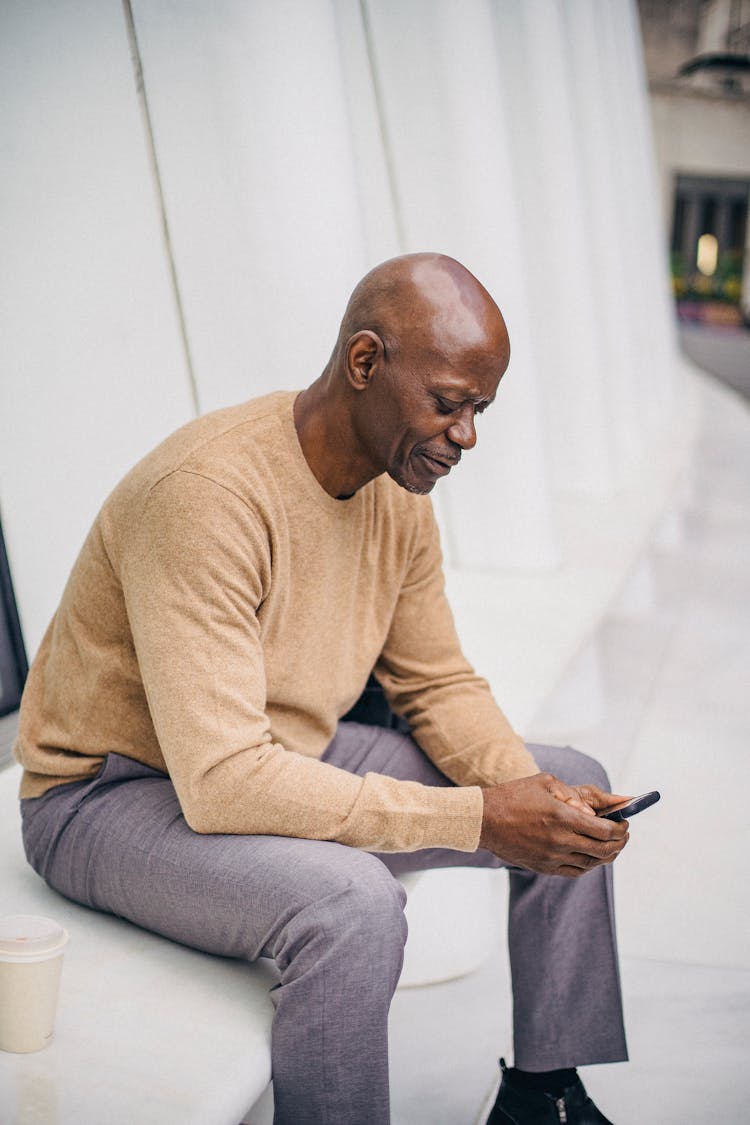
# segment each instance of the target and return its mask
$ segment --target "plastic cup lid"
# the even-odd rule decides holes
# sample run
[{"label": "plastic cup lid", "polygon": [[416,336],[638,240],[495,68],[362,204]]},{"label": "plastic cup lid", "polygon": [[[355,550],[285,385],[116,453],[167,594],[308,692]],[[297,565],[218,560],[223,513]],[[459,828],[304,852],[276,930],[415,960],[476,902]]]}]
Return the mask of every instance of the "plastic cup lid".
[{"label": "plastic cup lid", "polygon": [[68,940],[68,933],[65,928],[52,919],[43,916],[18,914],[0,917],[0,960],[11,961],[25,961],[44,960],[52,954],[60,952]]}]

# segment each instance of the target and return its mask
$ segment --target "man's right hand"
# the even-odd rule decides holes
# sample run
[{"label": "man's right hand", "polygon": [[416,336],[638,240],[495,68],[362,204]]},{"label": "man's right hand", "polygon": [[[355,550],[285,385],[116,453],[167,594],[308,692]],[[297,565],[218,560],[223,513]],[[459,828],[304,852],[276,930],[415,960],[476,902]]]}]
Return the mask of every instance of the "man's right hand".
[{"label": "man's right hand", "polygon": [[512,865],[544,874],[578,877],[595,866],[612,862],[624,847],[629,837],[626,823],[610,821],[597,817],[594,810],[611,806],[624,799],[618,795],[605,793],[593,786],[570,787],[547,772],[483,789],[484,809],[480,845]]}]

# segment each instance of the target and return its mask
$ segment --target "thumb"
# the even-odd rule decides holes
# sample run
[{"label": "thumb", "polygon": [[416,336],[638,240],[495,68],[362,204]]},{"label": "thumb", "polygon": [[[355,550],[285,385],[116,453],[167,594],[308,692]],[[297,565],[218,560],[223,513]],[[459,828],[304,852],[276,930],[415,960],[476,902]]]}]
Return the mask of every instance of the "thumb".
[{"label": "thumb", "polygon": [[631,798],[627,796],[610,793],[602,790],[596,786],[591,784],[586,784],[576,787],[582,800],[586,802],[592,810],[600,811],[620,804],[627,803]]},{"label": "thumb", "polygon": [[577,797],[566,797],[564,802],[584,813],[591,816],[597,815],[591,805]]},{"label": "thumb", "polygon": [[592,807],[580,791],[580,787],[575,787],[569,786],[555,778],[554,783],[551,789],[552,795],[557,799],[575,808],[586,815],[595,815]]}]

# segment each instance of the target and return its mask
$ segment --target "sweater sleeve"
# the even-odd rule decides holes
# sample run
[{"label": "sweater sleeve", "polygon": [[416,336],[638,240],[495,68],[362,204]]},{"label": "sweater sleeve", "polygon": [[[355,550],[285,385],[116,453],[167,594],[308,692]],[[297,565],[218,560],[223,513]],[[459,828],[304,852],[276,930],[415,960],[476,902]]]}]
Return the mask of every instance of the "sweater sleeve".
[{"label": "sweater sleeve", "polygon": [[198,474],[178,470],[161,480],[151,491],[137,528],[122,552],[121,579],[139,669],[160,748],[188,824],[197,832],[283,835],[340,842],[372,851],[407,851],[439,846],[472,852],[478,845],[482,808],[481,790],[434,788],[373,773],[362,777],[287,749],[273,740],[266,710],[266,687],[259,611],[271,580],[271,548],[259,517],[228,489]]},{"label": "sweater sleeve", "polygon": [[458,785],[491,785],[539,772],[535,762],[493,698],[487,681],[476,674],[462,652],[445,592],[438,528],[428,499],[422,507],[416,546],[394,613],[392,623],[375,672],[394,711],[408,721],[413,737],[437,767]]}]

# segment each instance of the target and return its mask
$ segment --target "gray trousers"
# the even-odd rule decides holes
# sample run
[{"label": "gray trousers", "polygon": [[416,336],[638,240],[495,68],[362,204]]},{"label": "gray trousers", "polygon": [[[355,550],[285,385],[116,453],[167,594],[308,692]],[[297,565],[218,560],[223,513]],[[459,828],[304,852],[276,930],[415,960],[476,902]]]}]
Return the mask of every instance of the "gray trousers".
[{"label": "gray trousers", "polygon": [[[198,835],[187,826],[168,776],[112,753],[94,780],[60,787],[38,799],[22,801],[24,843],[30,864],[51,886],[67,897],[201,950],[242,959],[273,958],[281,975],[275,990],[272,1056],[276,1125],[387,1125],[389,1118],[387,1019],[390,1002],[401,970],[407,930],[403,912],[405,893],[393,874],[446,866],[503,867],[503,862],[482,849],[472,854],[443,849],[377,856],[333,842],[266,836]],[[543,1070],[626,1059],[614,925],[611,867],[606,865],[573,880],[510,868],[509,946],[513,986],[515,1064],[527,1070]],[[451,785],[407,735],[377,727],[343,722],[323,760],[357,774],[373,771],[430,785]],[[569,783],[592,782],[608,789],[606,774],[594,760],[572,749],[531,746],[539,766]]]}]

